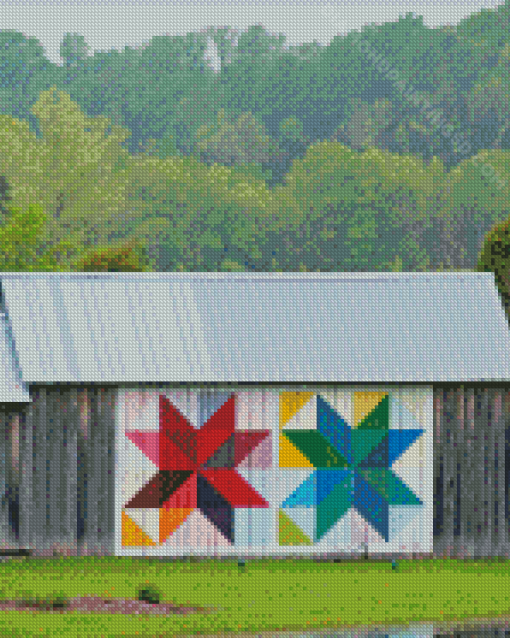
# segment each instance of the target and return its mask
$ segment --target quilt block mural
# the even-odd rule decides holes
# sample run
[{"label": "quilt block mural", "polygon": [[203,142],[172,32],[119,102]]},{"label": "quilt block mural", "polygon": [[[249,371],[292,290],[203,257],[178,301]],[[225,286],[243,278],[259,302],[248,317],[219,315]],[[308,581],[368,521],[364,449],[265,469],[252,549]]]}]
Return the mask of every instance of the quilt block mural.
[{"label": "quilt block mural", "polygon": [[309,386],[305,388],[245,388],[181,390],[119,390],[116,430],[115,554],[120,555],[276,555],[338,552],[383,551],[431,552],[432,548],[432,388],[377,389]]}]

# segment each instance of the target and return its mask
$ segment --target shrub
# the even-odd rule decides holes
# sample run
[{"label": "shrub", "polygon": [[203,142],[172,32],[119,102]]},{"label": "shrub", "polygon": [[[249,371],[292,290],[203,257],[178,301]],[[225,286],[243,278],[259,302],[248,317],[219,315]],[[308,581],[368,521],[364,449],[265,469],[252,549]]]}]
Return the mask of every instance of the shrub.
[{"label": "shrub", "polygon": [[69,603],[68,599],[62,592],[58,592],[50,595],[50,601],[52,606],[60,608],[67,607]]},{"label": "shrub", "polygon": [[507,314],[510,313],[510,281],[509,277],[510,265],[510,218],[505,221],[494,226],[490,232],[486,235],[475,271],[484,272],[493,272],[495,275],[495,281]]},{"label": "shrub", "polygon": [[73,264],[73,268],[86,272],[139,272],[149,270],[143,263],[143,249],[136,239],[127,240],[123,240],[119,242],[104,246],[96,246],[82,254]]},{"label": "shrub", "polygon": [[32,596],[32,592],[28,590],[21,598],[18,605],[26,605],[39,608],[48,608],[52,607],[57,608],[66,607],[69,603],[68,598],[61,592],[54,593],[50,594],[45,597],[36,596]]},{"label": "shrub", "polygon": [[138,593],[138,600],[141,601],[147,602],[151,604],[159,604],[161,595],[160,591],[155,587],[147,584],[141,588]]}]

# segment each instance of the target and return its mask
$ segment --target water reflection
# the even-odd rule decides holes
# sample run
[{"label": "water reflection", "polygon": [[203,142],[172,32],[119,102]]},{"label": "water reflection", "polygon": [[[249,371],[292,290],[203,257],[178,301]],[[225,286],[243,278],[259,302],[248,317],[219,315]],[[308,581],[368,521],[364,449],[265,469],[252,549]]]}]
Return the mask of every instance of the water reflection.
[{"label": "water reflection", "polygon": [[438,623],[425,622],[413,623],[406,625],[377,625],[350,627],[340,630],[321,630],[306,632],[286,632],[234,633],[229,634],[225,633],[214,636],[205,636],[201,638],[225,638],[229,636],[237,638],[369,638],[431,638],[437,636],[465,638],[477,637],[484,638],[491,636],[510,636],[510,616],[501,616],[496,618],[474,619],[462,621],[446,621]]}]

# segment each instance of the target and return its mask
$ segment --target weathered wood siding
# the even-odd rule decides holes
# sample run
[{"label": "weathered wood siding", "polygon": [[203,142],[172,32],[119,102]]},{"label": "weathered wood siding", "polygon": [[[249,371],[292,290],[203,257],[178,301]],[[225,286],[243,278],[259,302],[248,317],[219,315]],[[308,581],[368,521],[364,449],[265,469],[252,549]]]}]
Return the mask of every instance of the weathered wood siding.
[{"label": "weathered wood siding", "polygon": [[[32,549],[35,555],[52,555],[56,552],[68,555],[113,555],[114,434],[114,389],[60,386],[36,388],[32,390],[33,403],[16,412],[4,406],[0,422],[0,487],[7,496],[2,499],[0,506],[1,549]],[[12,509],[19,519],[19,529],[9,521],[9,499]]]},{"label": "weathered wood siding", "polygon": [[3,404],[0,410],[0,550],[18,549],[19,544],[16,538],[17,522],[13,521],[14,509],[17,517],[17,504],[15,500],[17,496],[16,487],[18,483],[17,469],[13,457],[12,449],[14,444],[13,432],[19,418],[19,406],[15,406]]},{"label": "weathered wood siding", "polygon": [[508,388],[475,386],[439,387],[434,387],[434,555],[453,557],[486,557],[495,556],[508,557],[510,552],[508,492],[510,473],[509,435],[510,395]]}]

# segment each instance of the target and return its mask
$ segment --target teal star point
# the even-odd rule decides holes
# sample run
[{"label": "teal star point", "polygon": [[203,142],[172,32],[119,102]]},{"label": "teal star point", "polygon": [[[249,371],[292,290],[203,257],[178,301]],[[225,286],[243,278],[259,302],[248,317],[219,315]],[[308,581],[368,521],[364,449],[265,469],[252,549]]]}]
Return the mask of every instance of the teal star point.
[{"label": "teal star point", "polygon": [[423,429],[394,430],[390,428],[390,395],[385,396],[373,410],[365,416],[357,428],[353,428],[318,394],[317,399],[317,430],[287,429],[281,432],[310,462],[316,469],[283,503],[281,508],[312,507],[316,509],[316,521],[315,542],[320,540],[353,506],[385,540],[389,542],[389,505],[423,505],[422,501],[391,470],[392,464],[424,433]]}]

